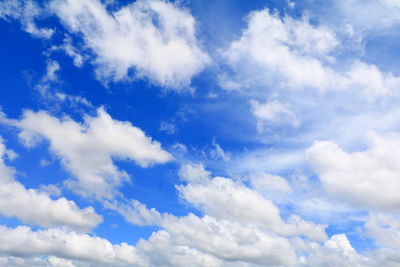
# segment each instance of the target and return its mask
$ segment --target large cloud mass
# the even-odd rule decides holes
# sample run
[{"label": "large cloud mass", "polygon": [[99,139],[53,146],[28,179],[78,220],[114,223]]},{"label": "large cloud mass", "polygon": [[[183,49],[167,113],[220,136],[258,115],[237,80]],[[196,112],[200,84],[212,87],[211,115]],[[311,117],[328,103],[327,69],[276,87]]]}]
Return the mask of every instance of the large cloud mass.
[{"label": "large cloud mass", "polygon": [[77,0],[54,0],[50,5],[52,10],[61,20],[70,32],[81,34],[87,47],[91,49],[95,56],[94,63],[96,67],[96,74],[99,79],[106,82],[122,80],[131,77],[130,72],[134,72],[136,77],[145,77],[159,85],[179,89],[189,86],[192,77],[203,69],[210,62],[207,54],[201,50],[195,34],[196,27],[194,18],[186,11],[171,3],[160,1],[138,1],[110,14],[104,5],[98,0],[81,1]]}]

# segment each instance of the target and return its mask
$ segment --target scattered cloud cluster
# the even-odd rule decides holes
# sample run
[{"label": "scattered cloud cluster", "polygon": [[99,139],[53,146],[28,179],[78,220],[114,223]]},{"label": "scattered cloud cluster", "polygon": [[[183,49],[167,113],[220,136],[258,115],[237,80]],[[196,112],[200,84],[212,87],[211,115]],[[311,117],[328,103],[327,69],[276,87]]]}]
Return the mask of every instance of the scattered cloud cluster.
[{"label": "scattered cloud cluster", "polygon": [[42,9],[34,1],[26,0],[28,1],[12,0],[5,0],[0,3],[0,18],[8,20],[12,19],[20,21],[23,30],[35,37],[49,39],[53,34],[55,30],[48,28],[42,28],[38,27],[35,20],[39,17],[45,15]]},{"label": "scattered cloud cluster", "polygon": [[[0,124],[17,135],[24,149],[41,149],[52,156],[52,162],[59,160],[69,176],[56,186],[52,183],[28,189],[12,164],[20,155],[4,146],[6,142],[0,139],[0,216],[13,218],[21,224],[13,226],[0,225],[0,265],[9,266],[213,266],[217,267],[290,266],[400,266],[400,194],[400,135],[398,104],[400,83],[398,73],[369,60],[363,53],[364,37],[384,28],[388,32],[398,25],[400,2],[396,0],[327,2],[343,20],[338,27],[329,22],[333,18],[322,14],[314,18],[312,13],[295,17],[270,8],[252,11],[247,16],[242,30],[223,48],[204,45],[205,37],[199,35],[199,21],[183,3],[158,0],[139,0],[123,6],[113,1],[87,0],[51,0],[41,3],[28,0],[5,0],[0,3],[0,19],[20,22],[23,31],[46,41],[46,69],[34,88],[44,100],[55,105],[63,102],[80,103],[89,109],[79,120],[67,115],[57,115],[51,110],[26,109],[18,119],[0,112]],[[191,126],[186,105],[177,111],[172,119],[155,123],[163,140],[156,141],[144,130],[127,121],[115,119],[102,107],[96,109],[86,98],[61,91],[63,63],[53,58],[56,52],[65,53],[82,72],[90,63],[97,79],[107,86],[139,79],[161,88],[193,92],[193,78],[206,69],[213,69],[215,75],[201,85],[219,94],[207,95],[207,104],[194,104],[192,109],[204,109],[199,114],[211,114],[213,127],[218,128],[218,144],[210,128],[202,129],[210,136],[202,150],[180,141],[179,137],[193,130],[179,126],[182,121]],[[171,163],[168,175],[178,203],[186,210],[179,215],[153,207],[123,188],[131,183],[131,173],[117,162],[127,162],[148,172],[153,165]],[[148,227],[149,235],[133,244],[115,244],[97,235],[96,228],[111,215],[120,215],[132,227]],[[222,107],[234,122],[236,131],[253,127],[253,135],[239,138],[234,130],[226,130],[218,112]],[[377,11],[371,16],[347,13],[356,7]],[[369,243],[368,248],[360,252],[354,244],[360,239]],[[40,168],[51,168],[50,162],[41,154]],[[199,151],[208,161],[200,162],[189,151]],[[52,28],[43,19],[55,19],[58,23]],[[286,0],[289,9],[294,10],[300,5]],[[70,200],[62,195],[66,192],[79,196]],[[87,200],[93,206],[79,207]],[[247,108],[245,113],[240,105],[230,104],[239,102]],[[216,50],[211,53],[204,46]]]},{"label": "scattered cloud cluster", "polygon": [[234,182],[230,178],[214,177],[200,164],[184,164],[180,170],[180,178],[187,183],[176,186],[182,200],[202,211],[203,215],[199,216],[190,213],[186,216],[178,217],[171,214],[161,214],[153,208],[149,209],[136,201],[132,201],[131,206],[117,204],[113,207],[129,222],[135,224],[157,225],[163,228],[160,232],[154,233],[150,240],[159,235],[164,235],[170,239],[169,246],[184,247],[188,251],[197,251],[201,254],[206,255],[215,262],[210,266],[221,266],[230,262],[237,264],[244,262],[265,265],[295,265],[298,260],[294,252],[295,246],[290,238],[305,238],[306,242],[312,242],[323,241],[327,239],[324,225],[317,225],[304,220],[296,215],[290,216],[287,221],[283,220],[278,207],[257,192],[238,182]]},{"label": "scattered cloud cluster", "polygon": [[[383,238],[376,241],[380,244],[390,245],[391,249],[373,251],[373,253],[360,254],[353,248],[345,234],[337,234],[328,239],[324,225],[318,225],[304,220],[296,215],[291,215],[286,221],[281,218],[279,208],[270,201],[261,196],[258,192],[230,179],[221,177],[214,177],[200,164],[184,164],[180,170],[180,178],[186,183],[177,187],[183,200],[201,210],[203,215],[199,216],[191,213],[185,216],[179,217],[166,213],[162,214],[153,208],[149,209],[143,204],[137,201],[122,205],[115,203],[114,210],[120,213],[129,223],[143,225],[158,225],[164,229],[154,232],[147,241],[141,240],[136,247],[142,250],[152,258],[152,263],[157,265],[176,266],[183,266],[191,261],[194,266],[247,266],[252,264],[264,266],[319,266],[323,265],[334,266],[378,266],[383,262],[390,264],[398,241],[394,235],[399,228],[394,217],[386,218],[387,215],[375,214],[371,215],[366,224],[366,235]],[[261,178],[278,180],[282,177],[265,175]],[[175,255],[179,250],[180,258]],[[389,227],[381,225],[389,223]],[[379,232],[386,231],[385,235]]]}]

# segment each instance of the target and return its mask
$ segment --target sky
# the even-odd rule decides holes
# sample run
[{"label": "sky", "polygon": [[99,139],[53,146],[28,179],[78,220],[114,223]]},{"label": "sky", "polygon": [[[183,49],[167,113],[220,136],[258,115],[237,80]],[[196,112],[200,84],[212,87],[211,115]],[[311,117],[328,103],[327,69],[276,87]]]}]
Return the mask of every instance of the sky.
[{"label": "sky", "polygon": [[269,1],[211,0],[120,0],[0,0],[0,266],[139,266],[173,266],[240,267],[275,266],[400,266],[400,67],[399,63],[400,0],[273,0]]}]

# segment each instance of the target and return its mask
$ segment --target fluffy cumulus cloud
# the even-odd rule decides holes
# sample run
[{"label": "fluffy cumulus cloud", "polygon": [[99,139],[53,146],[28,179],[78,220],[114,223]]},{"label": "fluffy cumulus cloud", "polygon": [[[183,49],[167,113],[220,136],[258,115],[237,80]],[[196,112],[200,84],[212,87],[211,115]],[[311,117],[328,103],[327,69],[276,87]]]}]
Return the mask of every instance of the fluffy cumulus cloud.
[{"label": "fluffy cumulus cloud", "polygon": [[79,230],[88,231],[103,221],[102,216],[96,214],[92,207],[88,207],[84,209],[80,209],[73,201],[70,201],[63,197],[54,200],[47,194],[34,189],[27,189],[21,184],[15,181],[13,182],[1,184],[0,193],[0,214],[7,217],[15,217],[26,223],[37,225],[44,227],[48,227],[65,225]]},{"label": "fluffy cumulus cloud", "polygon": [[84,209],[80,209],[75,202],[70,201],[63,197],[53,200],[47,193],[39,191],[36,189],[27,189],[20,183],[14,179],[12,169],[6,166],[3,159],[5,151],[5,146],[0,142],[0,215],[8,217],[16,217],[25,223],[29,223],[43,227],[66,226],[82,231],[89,231],[103,221],[102,216],[95,213],[93,207],[88,207]]},{"label": "fluffy cumulus cloud", "polygon": [[109,13],[105,5],[97,0],[84,1],[72,0],[56,0],[51,2],[51,9],[60,19],[69,32],[82,35],[85,44],[94,54],[94,63],[96,67],[96,74],[99,79],[106,82],[123,80],[132,77],[131,73],[134,72],[134,77],[144,77],[159,85],[179,89],[190,86],[191,78],[202,70],[210,61],[206,53],[202,51],[196,37],[196,22],[189,12],[174,4],[162,1],[138,1],[124,7],[113,13]]},{"label": "fluffy cumulus cloud", "polygon": [[[240,183],[224,177],[214,177],[214,178],[203,181],[177,186],[177,190],[179,191],[182,198],[191,204],[204,211],[204,213],[219,219],[264,227],[284,236],[295,235],[303,235],[312,239],[323,240],[327,237],[324,231],[324,226],[315,225],[311,223],[304,221],[297,216],[291,216],[287,223],[281,218],[279,208],[256,191]],[[204,172],[202,165],[196,165],[190,168],[194,169],[195,174]],[[186,169],[189,167],[182,167]]]},{"label": "fluffy cumulus cloud", "polygon": [[[182,199],[202,212],[203,216],[198,216],[192,213],[181,217],[166,213],[162,214],[153,208],[149,209],[144,205],[134,200],[130,205],[114,205],[114,210],[120,213],[130,223],[142,225],[157,225],[164,229],[154,233],[148,241],[140,241],[138,245],[143,247],[155,254],[155,248],[150,248],[149,242],[155,239],[162,239],[167,251],[174,251],[181,250],[186,257],[201,258],[203,262],[210,262],[211,266],[224,266],[229,263],[236,267],[246,263],[266,265],[278,265],[291,266],[296,264],[299,259],[295,251],[296,246],[291,238],[299,238],[308,243],[326,241],[325,225],[318,225],[304,220],[296,215],[292,215],[285,221],[281,217],[279,208],[255,191],[240,183],[227,178],[217,177],[212,178],[210,172],[206,171],[202,164],[184,164],[180,170],[181,179],[187,184],[176,186]],[[170,261],[176,257],[164,251],[163,255],[164,261]]]},{"label": "fluffy cumulus cloud", "polygon": [[399,163],[398,147],[400,147],[400,138],[396,134],[385,136],[374,133],[369,133],[369,146],[366,150],[349,153],[340,148],[337,144],[327,141],[317,141],[308,151],[308,157],[326,190],[333,195],[343,199],[354,205],[366,208],[381,209],[399,209],[400,199],[397,189],[400,185],[399,174],[400,174]]},{"label": "fluffy cumulus cloud", "polygon": [[200,267],[204,266],[217,267],[222,266],[222,261],[213,255],[202,252],[199,250],[186,246],[180,245],[176,245],[172,237],[168,232],[162,230],[153,233],[148,240],[142,240],[138,242],[137,247],[151,259],[152,266],[177,266],[182,267],[189,266]]},{"label": "fluffy cumulus cloud", "polygon": [[356,252],[354,248],[351,245],[345,234],[337,234],[339,235],[334,235],[321,246],[314,247],[310,247],[311,256],[308,258],[304,258],[303,262],[304,266],[342,266],[346,267],[357,266],[379,266],[379,265],[374,258],[369,258]]},{"label": "fluffy cumulus cloud", "polygon": [[[340,40],[333,28],[321,25],[314,25],[305,18],[297,20],[289,16],[281,16],[265,8],[265,10],[251,12],[248,18],[248,26],[243,32],[239,39],[231,43],[229,48],[222,53],[228,65],[232,70],[234,74],[224,73],[220,75],[220,85],[227,89],[234,89],[271,86],[279,88],[301,89],[310,88],[321,91],[341,89],[354,90],[364,97],[370,100],[389,95],[398,95],[397,89],[400,84],[400,79],[392,74],[380,71],[375,65],[361,62],[357,59],[344,61],[344,65],[336,55],[340,52]],[[270,120],[280,114],[290,118],[292,124],[297,123],[292,113],[285,107],[274,102],[261,106],[255,102],[253,107],[258,117],[263,117]]]},{"label": "fluffy cumulus cloud", "polygon": [[[252,264],[264,266],[319,266],[328,264],[328,266],[377,266],[379,261],[375,257],[386,263],[396,254],[394,250],[374,251],[373,256],[359,254],[352,246],[344,234],[335,235],[328,239],[324,230],[326,226],[309,222],[296,215],[292,215],[285,219],[281,217],[280,210],[274,203],[241,182],[222,177],[214,177],[200,164],[185,164],[178,170],[183,184],[176,186],[181,198],[194,207],[200,210],[203,215],[199,216],[191,213],[181,217],[166,213],[162,214],[153,208],[149,209],[137,200],[119,202],[116,200],[104,202],[104,206],[121,214],[128,222],[138,225],[156,225],[162,229],[152,233],[148,240],[141,239],[135,246],[123,243],[114,245],[105,239],[60,228],[33,231],[30,227],[20,226],[13,228],[0,226],[0,252],[9,256],[0,259],[6,263],[17,263],[21,266],[38,266],[42,265],[57,266],[135,266],[226,266],[248,266]],[[388,245],[394,248],[398,247],[398,239],[389,236],[397,233],[399,226],[394,219],[389,221],[384,215],[371,215],[365,227],[367,236],[375,239],[377,243]],[[281,177],[264,173],[252,181],[254,187],[289,192],[291,186]],[[5,176],[10,178],[12,173],[6,168],[9,174]],[[26,247],[21,244],[32,244]]]},{"label": "fluffy cumulus cloud", "polygon": [[211,59],[203,49],[196,35],[197,22],[189,11],[177,4],[161,0],[143,0],[132,3],[111,12],[107,4],[98,0],[81,1],[77,0],[53,0],[40,4],[33,1],[17,0],[5,0],[0,3],[0,19],[8,20],[16,20],[20,22],[23,30],[36,37],[50,39],[56,31],[62,32],[62,29],[52,28],[46,28],[38,26],[44,18],[57,17],[63,24],[67,33],[74,37],[82,37],[83,42],[75,45],[70,36],[66,35],[63,44],[57,45],[55,40],[48,52],[63,51],[68,55],[72,57],[76,66],[80,68],[85,60],[89,58],[95,67],[95,72],[98,79],[106,84],[110,82],[127,81],[137,78],[143,78],[156,85],[179,90],[191,88],[191,79],[211,63]]},{"label": "fluffy cumulus cloud", "polygon": [[182,218],[166,218],[163,224],[177,244],[195,248],[206,253],[213,255],[222,260],[240,263],[241,262],[246,262],[264,265],[293,265],[297,260],[290,242],[286,238],[272,234],[254,227],[230,221],[222,220],[207,216],[200,218],[191,214]]},{"label": "fluffy cumulus cloud", "polygon": [[[172,217],[166,220],[169,224],[169,231],[161,230],[153,233],[148,240],[140,240],[135,247],[124,243],[114,245],[104,239],[94,236],[72,232],[61,229],[51,229],[34,231],[28,227],[22,226],[14,228],[0,226],[0,251],[10,256],[0,258],[0,262],[17,266],[186,266],[245,266],[319,266],[323,265],[332,266],[378,266],[381,259],[386,263],[391,262],[384,258],[394,256],[388,251],[378,251],[370,258],[356,252],[344,234],[335,235],[322,244],[307,241],[300,239],[291,240],[268,233],[255,228],[218,220],[210,217],[199,218],[193,214],[179,219]],[[45,259],[40,255],[49,255]],[[22,245],[29,243],[30,247]]]},{"label": "fluffy cumulus cloud", "polygon": [[172,159],[171,155],[163,149],[159,143],[146,136],[144,132],[130,123],[113,120],[109,114],[103,109],[99,109],[96,117],[86,116],[83,124],[74,121],[67,117],[60,119],[54,117],[43,111],[36,112],[30,111],[25,112],[20,120],[3,119],[6,123],[16,126],[21,130],[19,137],[27,147],[33,147],[43,138],[49,141],[51,151],[59,157],[66,168],[77,178],[66,181],[66,185],[80,194],[86,196],[93,196],[101,198],[110,198],[116,194],[116,188],[129,179],[129,175],[114,165],[112,158],[132,160],[141,167],[146,167],[156,163],[164,163]]},{"label": "fluffy cumulus cloud", "polygon": [[350,85],[360,89],[369,101],[377,98],[381,96],[398,96],[398,89],[400,85],[400,79],[391,73],[384,73],[378,69],[375,65],[364,63],[366,62],[355,61],[351,69],[346,75]]},{"label": "fluffy cumulus cloud", "polygon": [[14,228],[9,228],[1,225],[0,230],[0,241],[1,239],[0,251],[9,255],[20,257],[31,257],[43,255],[51,255],[63,258],[68,258],[96,263],[107,266],[124,266],[128,265],[135,266],[146,266],[145,261],[136,250],[136,248],[125,243],[114,245],[104,239],[88,235],[71,232],[60,229],[51,229],[34,231],[30,228],[25,226],[21,226]]},{"label": "fluffy cumulus cloud", "polygon": [[181,179],[182,180],[187,182],[188,183],[192,183],[196,184],[197,183],[201,183],[209,181],[211,177],[211,172],[207,171],[202,164],[198,163],[194,163],[190,164],[185,164],[179,168],[179,175]]},{"label": "fluffy cumulus cloud", "polygon": [[[388,246],[390,249],[372,251],[362,254],[355,250],[344,233],[333,235],[328,239],[324,231],[324,226],[306,222],[298,216],[292,215],[285,221],[280,217],[278,208],[268,200],[244,185],[226,178],[218,177],[212,178],[210,172],[206,171],[201,164],[184,164],[180,170],[181,179],[187,183],[177,187],[183,199],[201,210],[204,216],[198,216],[191,213],[180,217],[169,214],[162,214],[136,201],[132,202],[131,207],[118,210],[130,223],[144,225],[158,225],[164,229],[153,233],[148,240],[142,240],[135,246],[139,251],[151,259],[151,264],[171,266],[185,266],[189,261],[195,266],[271,266],[376,266],[383,264],[396,265],[399,226],[394,215],[371,214],[365,225],[365,235],[376,240],[377,244]],[[279,176],[265,175],[261,178],[272,180],[278,180],[282,183]],[[225,197],[225,201],[219,200]]]},{"label": "fluffy cumulus cloud", "polygon": [[327,28],[321,27],[313,27],[306,21],[298,21],[288,17],[282,19],[276,14],[272,14],[268,9],[251,13],[249,17],[248,28],[244,30],[243,34],[240,39],[232,43],[229,49],[225,52],[225,56],[229,64],[240,71],[243,62],[247,63],[244,71],[249,74],[256,70],[256,74],[260,74],[258,78],[269,77],[263,81],[269,80],[274,83],[274,76],[279,75],[278,80],[290,87],[297,87],[308,86],[316,88],[324,88],[328,86],[334,75],[331,70],[324,68],[323,64],[319,58],[326,58],[338,43],[333,32]]},{"label": "fluffy cumulus cloud", "polygon": [[[222,262],[218,258],[195,249],[184,246],[175,245],[171,237],[167,232],[163,231],[154,232],[148,240],[140,240],[136,246],[132,246],[125,243],[117,244],[112,244],[105,239],[85,234],[79,234],[59,229],[53,229],[34,231],[28,227],[22,226],[15,228],[8,228],[1,225],[0,229],[2,245],[0,245],[0,252],[11,256],[0,257],[0,264],[16,266],[55,266],[59,267],[80,266],[84,267],[89,266],[179,266],[221,266]],[[30,247],[22,246],[29,241]],[[46,258],[40,255],[48,255]]]}]

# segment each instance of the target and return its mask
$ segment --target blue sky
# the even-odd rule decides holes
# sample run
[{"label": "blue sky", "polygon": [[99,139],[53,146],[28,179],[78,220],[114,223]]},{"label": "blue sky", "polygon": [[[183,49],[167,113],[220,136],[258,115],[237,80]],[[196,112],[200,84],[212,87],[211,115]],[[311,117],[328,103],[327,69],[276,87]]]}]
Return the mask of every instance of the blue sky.
[{"label": "blue sky", "polygon": [[185,1],[49,0],[45,1],[1,0],[0,5],[0,137],[0,266],[343,266],[400,266],[400,196],[398,192],[400,185],[400,69],[398,65],[400,2],[396,0],[282,1],[189,0]]}]

